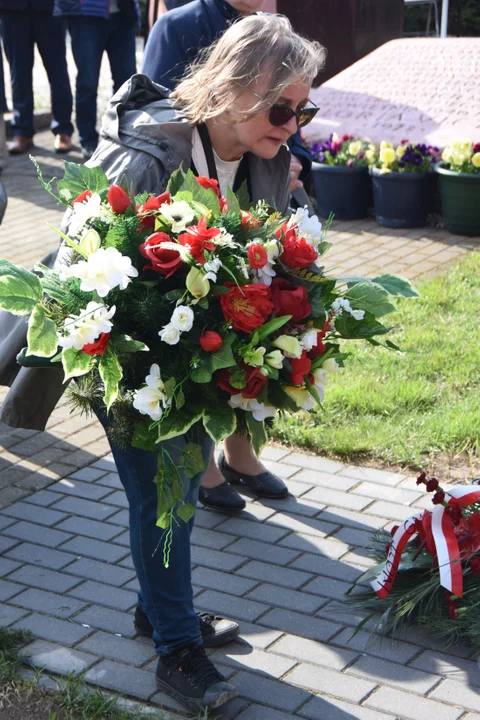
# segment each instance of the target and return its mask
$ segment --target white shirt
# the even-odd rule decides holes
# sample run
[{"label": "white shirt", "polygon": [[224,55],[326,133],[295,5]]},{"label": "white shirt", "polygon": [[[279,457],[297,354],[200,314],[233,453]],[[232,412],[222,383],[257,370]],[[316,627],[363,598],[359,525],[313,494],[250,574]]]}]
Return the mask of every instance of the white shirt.
[{"label": "white shirt", "polygon": [[[223,196],[226,196],[227,187],[233,188],[235,178],[242,158],[232,161],[223,161],[216,153],[213,149],[214,159],[218,178],[220,191]],[[194,128],[192,139],[192,160],[200,176],[209,177],[208,165],[202,143],[197,128]]]}]

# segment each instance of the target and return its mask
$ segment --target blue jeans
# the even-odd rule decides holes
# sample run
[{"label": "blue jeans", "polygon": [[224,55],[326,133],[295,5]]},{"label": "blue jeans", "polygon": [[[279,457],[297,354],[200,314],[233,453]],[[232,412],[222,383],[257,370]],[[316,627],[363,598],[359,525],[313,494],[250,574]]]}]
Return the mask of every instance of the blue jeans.
[{"label": "blue jeans", "polygon": [[106,50],[109,60],[113,82],[113,94],[136,72],[135,39],[135,28],[131,20],[121,12],[111,14],[108,19],[89,16],[74,15],[68,17],[68,27],[72,43],[72,50],[77,69],[76,88],[76,120],[81,146],[95,148],[98,142],[98,133],[96,129],[97,109],[97,94],[102,57]]},{"label": "blue jeans", "polygon": [[13,116],[11,123],[12,134],[32,137],[34,133],[34,106],[33,83],[34,48],[36,44],[40,53],[50,84],[52,113],[51,129],[53,133],[72,135],[74,129],[71,122],[72,104],[72,96],[66,61],[66,22],[61,18],[29,9],[20,12],[2,12],[2,36],[5,52],[10,66],[12,86]]},{"label": "blue jeans", "polygon": [[[160,655],[170,654],[176,647],[191,643],[202,644],[199,622],[193,607],[193,593],[191,581],[190,535],[193,527],[193,518],[188,524],[180,520],[178,525],[174,524],[169,567],[165,568],[163,562],[165,531],[156,526],[157,508],[157,490],[154,480],[157,470],[157,457],[155,453],[133,448],[121,450],[110,442],[117,469],[129,502],[130,542],[132,556],[140,587],[138,598],[139,607],[145,612],[154,628],[153,639],[156,652]],[[196,503],[203,470],[190,480],[182,473],[185,492],[185,502]],[[180,455],[187,441],[183,436],[163,443],[164,448],[169,452],[178,468],[181,464]],[[208,437],[202,441],[202,451],[206,468],[208,466],[213,448],[213,443]]]}]

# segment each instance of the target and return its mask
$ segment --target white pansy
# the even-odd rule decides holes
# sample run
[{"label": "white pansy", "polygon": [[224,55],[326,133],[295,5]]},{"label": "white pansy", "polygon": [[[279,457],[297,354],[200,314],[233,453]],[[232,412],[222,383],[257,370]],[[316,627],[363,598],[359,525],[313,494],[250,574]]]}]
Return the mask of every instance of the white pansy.
[{"label": "white pansy", "polygon": [[111,247],[107,248],[101,248],[91,254],[86,261],[81,261],[63,270],[63,277],[75,277],[81,280],[81,290],[87,292],[96,291],[100,297],[105,297],[113,288],[118,287],[123,290],[127,287],[133,277],[138,277],[138,272],[133,266],[129,257],[122,255],[116,248]]},{"label": "white pansy", "polygon": [[162,341],[170,345],[174,345],[178,343],[181,335],[180,331],[171,324],[167,324],[158,333]]},{"label": "white pansy", "polygon": [[171,223],[171,228],[173,232],[183,232],[186,228],[195,218],[195,212],[186,201],[182,200],[171,203],[172,204],[165,203],[160,206],[160,214]]},{"label": "white pansy", "polygon": [[109,309],[101,303],[92,301],[77,315],[72,314],[65,320],[64,325],[63,333],[58,333],[58,337],[59,345],[64,348],[74,348],[79,351],[87,344],[92,344],[103,333],[109,333],[113,325],[111,319],[115,313],[116,308],[113,306]]},{"label": "white pansy", "polygon": [[72,236],[76,236],[92,218],[100,218],[107,219],[111,214],[106,206],[102,205],[101,197],[98,193],[94,193],[82,202],[76,202],[73,206],[72,212],[69,219],[68,234]]},{"label": "white pansy", "polygon": [[289,228],[296,226],[297,228],[298,235],[303,237],[311,244],[315,245],[322,240],[322,225],[317,216],[315,215],[309,216],[307,205],[303,208],[298,208],[294,215],[291,216],[287,226]]},{"label": "white pansy", "polygon": [[304,350],[308,352],[317,345],[318,339],[318,331],[314,328],[313,328],[306,331],[300,338],[300,342]]},{"label": "white pansy", "polygon": [[153,364],[150,369],[150,373],[145,377],[146,386],[134,392],[133,397],[133,407],[138,410],[141,414],[148,415],[153,421],[161,419],[164,409],[170,404],[171,399],[167,397],[164,391],[164,384],[161,379],[159,365]]},{"label": "white pansy", "polygon": [[331,308],[337,315],[341,315],[343,311],[345,311],[358,321],[363,319],[366,311],[360,310],[353,310],[348,299],[339,297],[332,304]]},{"label": "white pansy", "polygon": [[273,406],[266,405],[253,398],[244,398],[240,392],[239,394],[231,396],[229,403],[231,407],[240,409],[251,412],[255,420],[262,421],[269,417],[274,417],[277,411]]},{"label": "white pansy", "polygon": [[220,259],[214,256],[212,256],[210,260],[206,261],[203,266],[205,273],[205,279],[213,282],[217,282],[217,274],[221,267],[222,267],[222,263]]},{"label": "white pansy", "polygon": [[194,319],[194,315],[193,311],[189,306],[180,306],[176,307],[171,317],[170,324],[172,327],[176,329],[180,332],[188,332],[192,328]]}]

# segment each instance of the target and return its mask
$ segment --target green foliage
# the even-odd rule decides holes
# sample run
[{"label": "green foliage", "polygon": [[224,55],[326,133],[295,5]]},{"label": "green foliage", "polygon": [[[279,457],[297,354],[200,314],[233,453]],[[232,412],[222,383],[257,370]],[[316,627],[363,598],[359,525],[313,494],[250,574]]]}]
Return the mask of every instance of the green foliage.
[{"label": "green foliage", "polygon": [[106,236],[104,246],[116,248],[122,255],[126,255],[133,258],[138,251],[138,247],[144,240],[144,234],[137,232],[137,226],[138,222],[136,216],[132,216],[124,219],[123,224],[113,225],[110,227]]},{"label": "green foliage", "polygon": [[365,281],[361,281],[350,285],[348,291],[345,296],[350,302],[352,307],[356,309],[360,309],[371,312],[375,317],[381,317],[395,311],[395,306],[390,302],[388,292],[380,285],[373,282]]},{"label": "green foliage", "polygon": [[155,452],[156,448],[158,432],[156,428],[150,428],[151,423],[149,420],[144,422],[137,422],[133,433],[132,444],[133,446],[143,450]]},{"label": "green foliage", "polygon": [[65,382],[71,378],[78,377],[86,374],[93,368],[94,362],[94,358],[80,350],[79,351],[72,347],[70,348],[64,348],[62,352],[62,364],[64,371],[64,378]]},{"label": "green foliage", "polygon": [[271,434],[274,439],[308,448],[323,455],[332,455],[354,463],[372,460],[418,468],[424,465],[430,455],[437,453],[460,454],[467,451],[477,454],[480,447],[480,408],[478,400],[480,389],[480,326],[478,322],[478,308],[480,304],[480,252],[469,255],[454,267],[441,274],[418,284],[420,298],[414,302],[398,300],[398,311],[390,317],[395,329],[391,337],[402,349],[403,353],[395,353],[379,348],[360,347],[353,341],[342,342],[342,349],[352,351],[353,355],[344,371],[329,377],[322,408],[277,420]]},{"label": "green foliage", "polygon": [[218,404],[210,407],[205,410],[203,417],[203,423],[206,430],[210,436],[217,444],[233,433],[236,427],[236,417],[233,409],[228,404]]},{"label": "green foliage", "polygon": [[6,260],[0,259],[0,308],[16,315],[27,315],[32,312],[36,304],[41,301],[43,292],[39,278],[34,274],[24,269],[23,267],[15,265]]},{"label": "green foliage", "polygon": [[93,193],[100,193],[108,191],[109,185],[105,172],[99,167],[89,168],[82,164],[74,163],[66,161],[65,164],[65,171],[64,178],[57,182],[58,191],[62,200],[70,202],[85,190],[89,190]]},{"label": "green foliage", "polygon": [[267,434],[265,428],[265,423],[255,420],[252,413],[246,413],[246,422],[249,434],[255,453],[258,457],[268,440]]},{"label": "green foliage", "polygon": [[108,411],[119,395],[119,384],[122,378],[122,368],[115,352],[108,345],[104,353],[100,358],[99,365],[99,372],[105,387],[104,396],[104,402]]},{"label": "green foliage", "polygon": [[203,408],[200,403],[196,404],[191,401],[188,405],[184,405],[181,409],[169,412],[162,417],[158,427],[158,441],[164,441],[186,433],[192,426],[196,422],[201,419],[203,412]]},{"label": "green foliage", "polygon": [[[448,34],[452,36],[480,36],[480,6],[477,0],[450,0],[449,6],[448,23]],[[428,11],[428,6],[413,6],[405,5],[405,32],[410,33],[414,32],[425,33]],[[431,27],[431,31],[435,28],[432,20]],[[439,13],[442,10],[439,3]]]},{"label": "green foliage", "polygon": [[198,443],[188,442],[182,451],[180,461],[184,474],[191,479],[195,477],[198,473],[202,472],[206,469],[201,447]]},{"label": "green foliage", "polygon": [[45,309],[40,305],[36,305],[33,310],[28,323],[27,338],[28,346],[27,355],[36,355],[41,357],[50,358],[56,353],[58,345],[58,341],[55,323],[46,316]]}]

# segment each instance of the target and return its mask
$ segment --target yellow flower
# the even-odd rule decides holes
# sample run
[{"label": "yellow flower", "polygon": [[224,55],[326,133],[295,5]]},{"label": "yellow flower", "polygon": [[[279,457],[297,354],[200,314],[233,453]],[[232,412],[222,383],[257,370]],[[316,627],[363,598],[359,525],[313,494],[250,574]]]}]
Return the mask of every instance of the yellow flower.
[{"label": "yellow flower", "polygon": [[395,152],[392,147],[385,147],[380,150],[380,160],[383,165],[387,167],[395,161],[396,157]]},{"label": "yellow flower", "polygon": [[451,163],[452,161],[452,148],[448,147],[443,150],[442,155],[442,159],[444,162]]},{"label": "yellow flower", "polygon": [[453,151],[467,156],[466,159],[468,159],[472,156],[473,152],[473,142],[470,140],[457,140],[452,142],[451,146]]},{"label": "yellow flower", "polygon": [[380,150],[389,149],[393,149],[393,145],[391,143],[384,141],[383,140],[380,144]]},{"label": "yellow flower", "polygon": [[209,280],[205,278],[205,273],[201,270],[193,266],[186,277],[186,285],[187,289],[196,299],[200,299],[206,296],[210,289],[210,285]]},{"label": "yellow flower", "polygon": [[361,141],[355,141],[350,143],[348,148],[349,154],[353,156],[357,156],[362,149],[362,145]]},{"label": "yellow flower", "polygon": [[401,159],[405,153],[407,146],[408,145],[401,145],[397,147],[396,152],[396,157],[399,159]]},{"label": "yellow flower", "polygon": [[365,156],[369,163],[374,163],[376,158],[376,153],[375,149],[369,149],[365,152]]},{"label": "yellow flower", "polygon": [[305,387],[283,386],[284,392],[296,403],[297,407],[306,410],[311,410],[316,404],[314,399]]},{"label": "yellow flower", "polygon": [[452,157],[453,163],[460,166],[464,164],[469,158],[466,154],[456,150],[453,150]]},{"label": "yellow flower", "polygon": [[385,174],[393,172],[387,166],[383,166],[380,170],[380,174]]},{"label": "yellow flower", "polygon": [[472,163],[475,168],[480,168],[480,152],[478,152],[474,154],[472,158]]},{"label": "yellow flower", "polygon": [[338,142],[340,139],[339,135],[335,132],[333,132],[332,135],[332,141],[334,142]]}]

